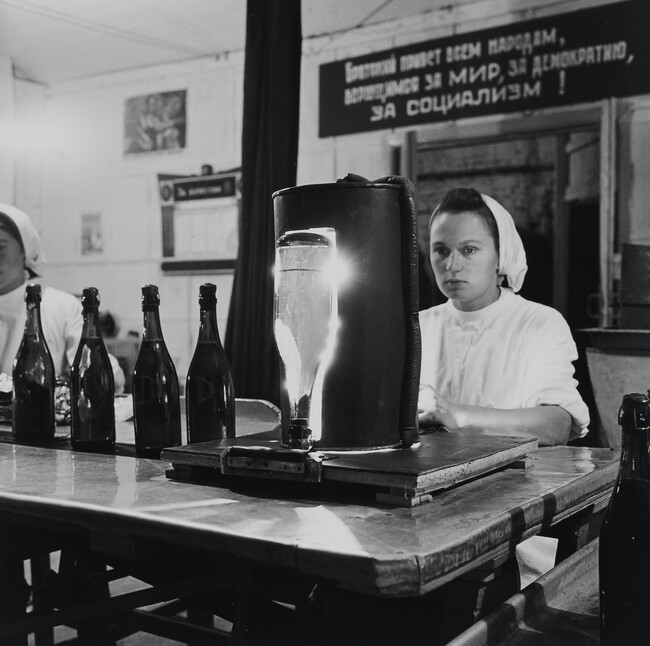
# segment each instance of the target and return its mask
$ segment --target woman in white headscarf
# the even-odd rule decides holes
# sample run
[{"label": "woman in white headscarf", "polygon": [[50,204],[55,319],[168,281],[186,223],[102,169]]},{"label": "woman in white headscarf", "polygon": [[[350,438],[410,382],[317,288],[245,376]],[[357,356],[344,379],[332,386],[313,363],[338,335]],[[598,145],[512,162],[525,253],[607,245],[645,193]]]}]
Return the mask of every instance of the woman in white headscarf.
[{"label": "woman in white headscarf", "polygon": [[[40,238],[30,218],[21,210],[11,205],[0,204],[0,373],[11,375],[13,362],[23,335],[26,317],[26,308],[24,300],[26,282],[40,282],[41,265],[43,261]],[[65,374],[72,363],[80,340],[83,322],[81,305],[78,299],[71,294],[49,287],[44,287],[42,292],[41,317],[44,336],[53,359],[56,375]],[[124,385],[124,375],[115,358],[110,356],[114,371],[116,392],[122,392]]]},{"label": "woman in white headscarf", "polygon": [[527,300],[517,294],[522,285],[527,268],[525,252],[511,215],[495,200],[472,189],[454,189],[448,193],[432,215],[430,223],[430,257],[438,287],[449,301],[419,313],[422,335],[422,363],[419,412],[420,426],[443,426],[450,431],[472,430],[503,435],[515,434],[537,437],[540,445],[556,445],[586,435],[589,422],[588,410],[578,392],[572,363],[577,357],[577,350],[567,323],[555,309]]}]

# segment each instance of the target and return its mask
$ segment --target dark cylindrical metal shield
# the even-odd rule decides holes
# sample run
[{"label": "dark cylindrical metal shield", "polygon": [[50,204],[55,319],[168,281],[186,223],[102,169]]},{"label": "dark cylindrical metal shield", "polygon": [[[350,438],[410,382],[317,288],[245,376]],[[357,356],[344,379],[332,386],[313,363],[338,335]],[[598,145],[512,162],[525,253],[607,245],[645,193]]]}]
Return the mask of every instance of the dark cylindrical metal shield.
[{"label": "dark cylindrical metal shield", "polygon": [[[273,195],[276,240],[287,231],[318,227],[335,228],[338,258],[348,266],[347,278],[339,286],[338,303],[339,325],[334,356],[325,375],[322,400],[322,434],[314,448],[367,449],[400,445],[400,403],[405,368],[407,339],[403,274],[404,270],[403,219],[400,212],[400,187],[394,184],[341,182],[332,184],[307,185],[284,189]],[[285,420],[289,417],[283,409],[283,442],[287,431]]]}]

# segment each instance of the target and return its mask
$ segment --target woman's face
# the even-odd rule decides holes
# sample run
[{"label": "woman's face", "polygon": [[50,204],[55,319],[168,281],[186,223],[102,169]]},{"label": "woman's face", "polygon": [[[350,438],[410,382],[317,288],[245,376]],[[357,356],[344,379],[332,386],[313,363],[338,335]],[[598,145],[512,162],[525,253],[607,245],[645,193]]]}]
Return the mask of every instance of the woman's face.
[{"label": "woman's face", "polygon": [[499,296],[497,277],[499,258],[494,239],[480,215],[472,212],[449,214],[443,212],[435,216],[431,227],[430,258],[437,284],[444,295],[451,300],[457,309],[465,311],[473,311],[478,310],[496,301]]},{"label": "woman's face", "polygon": [[7,293],[20,286],[25,281],[25,259],[21,244],[11,235],[5,230],[0,227],[0,295]]}]

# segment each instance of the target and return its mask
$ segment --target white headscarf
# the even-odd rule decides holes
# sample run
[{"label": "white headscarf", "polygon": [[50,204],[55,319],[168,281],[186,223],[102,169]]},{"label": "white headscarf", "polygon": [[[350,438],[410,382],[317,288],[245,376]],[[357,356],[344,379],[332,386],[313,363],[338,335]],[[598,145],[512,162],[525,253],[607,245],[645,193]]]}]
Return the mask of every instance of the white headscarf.
[{"label": "white headscarf", "polygon": [[494,216],[499,234],[499,260],[498,275],[507,277],[508,285],[516,294],[521,288],[528,268],[523,243],[516,229],[514,221],[510,213],[499,203],[489,196],[481,193],[481,197]]},{"label": "white headscarf", "polygon": [[5,204],[0,204],[0,213],[4,214],[13,221],[16,226],[21,237],[23,247],[25,254],[25,267],[37,275],[41,274],[40,267],[41,263],[45,261],[42,253],[40,237],[31,219],[21,210],[11,205]]}]

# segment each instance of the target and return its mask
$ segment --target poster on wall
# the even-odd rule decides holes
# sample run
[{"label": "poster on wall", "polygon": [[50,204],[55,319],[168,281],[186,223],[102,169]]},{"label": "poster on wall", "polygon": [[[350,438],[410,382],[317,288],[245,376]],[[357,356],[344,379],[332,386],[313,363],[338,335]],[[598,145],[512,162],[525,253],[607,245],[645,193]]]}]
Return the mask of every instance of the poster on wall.
[{"label": "poster on wall", "polygon": [[124,118],[124,153],[128,155],[159,151],[179,150],[185,148],[186,142],[186,90],[173,91],[149,94],[130,98],[125,101]]},{"label": "poster on wall", "polygon": [[96,211],[91,213],[85,213],[81,215],[81,249],[82,255],[102,254],[104,248],[101,221],[101,214]]},{"label": "poster on wall", "polygon": [[650,2],[646,0],[628,0],[592,8],[437,39],[320,65],[319,137],[324,137],[510,112],[581,103],[613,97],[650,93]]}]

